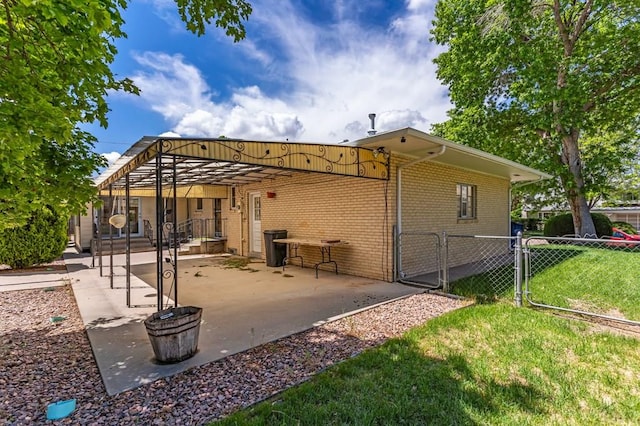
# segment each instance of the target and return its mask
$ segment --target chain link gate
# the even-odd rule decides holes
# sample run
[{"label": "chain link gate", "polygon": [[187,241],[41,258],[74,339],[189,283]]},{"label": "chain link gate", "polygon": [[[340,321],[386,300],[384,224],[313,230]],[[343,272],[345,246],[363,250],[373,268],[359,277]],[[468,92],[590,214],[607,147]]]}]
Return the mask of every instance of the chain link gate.
[{"label": "chain link gate", "polygon": [[526,239],[523,244],[525,277],[525,296],[528,303],[533,306],[558,310],[628,323],[640,326],[640,313],[635,308],[640,300],[640,242],[615,239],[594,239],[547,237],[532,237]]},{"label": "chain link gate", "polygon": [[441,240],[438,234],[431,232],[409,231],[411,232],[403,232],[398,235],[398,257],[397,261],[398,269],[399,281],[407,284],[420,286],[432,289],[443,287],[443,281],[441,247]]},{"label": "chain link gate", "polygon": [[519,249],[517,237],[468,235],[450,235],[444,234],[444,251],[445,291],[463,296],[476,296],[481,295],[492,297],[506,295],[516,287],[516,303],[518,303],[517,278],[520,270]]}]

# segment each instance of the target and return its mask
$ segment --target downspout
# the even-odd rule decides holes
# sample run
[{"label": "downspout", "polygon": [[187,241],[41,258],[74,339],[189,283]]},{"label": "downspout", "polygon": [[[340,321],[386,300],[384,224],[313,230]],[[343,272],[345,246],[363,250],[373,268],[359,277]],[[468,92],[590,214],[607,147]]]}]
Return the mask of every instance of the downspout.
[{"label": "downspout", "polygon": [[435,153],[432,153],[424,157],[415,160],[408,163],[397,166],[396,191],[396,215],[397,227],[396,225],[398,241],[397,240],[394,248],[396,263],[394,270],[395,276],[393,281],[397,281],[399,278],[399,265],[401,265],[401,253],[398,242],[402,233],[402,170],[419,163],[430,160],[443,154],[446,150],[446,146],[442,145],[439,151]]}]

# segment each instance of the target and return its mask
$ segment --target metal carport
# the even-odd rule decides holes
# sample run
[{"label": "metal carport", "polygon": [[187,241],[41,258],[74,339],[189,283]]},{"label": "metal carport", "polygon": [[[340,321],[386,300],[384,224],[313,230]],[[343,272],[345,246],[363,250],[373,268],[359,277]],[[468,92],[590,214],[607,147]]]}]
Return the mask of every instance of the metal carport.
[{"label": "metal carport", "polygon": [[[172,200],[173,211],[176,211],[177,197],[182,196],[206,193],[208,188],[255,182],[289,174],[293,171],[320,173],[384,180],[389,180],[389,155],[381,155],[381,149],[352,146],[305,143],[251,141],[236,139],[226,139],[144,137],[130,148],[108,169],[95,180],[101,195],[108,195],[112,204],[114,193],[124,196],[126,204],[125,211],[129,212],[129,199],[132,194],[155,195],[156,215],[156,247],[157,309],[163,310],[163,280],[174,283],[174,304],[178,302],[177,244],[173,244],[173,255],[165,262],[161,237],[166,234],[173,241],[177,241],[177,215],[173,215],[172,223],[164,223],[163,196]],[[127,219],[125,227],[127,305],[130,306],[130,227]],[[98,235],[98,252],[102,268],[102,236]],[[111,250],[110,277],[113,287],[113,250]],[[165,269],[162,263],[168,263],[171,268]]]}]

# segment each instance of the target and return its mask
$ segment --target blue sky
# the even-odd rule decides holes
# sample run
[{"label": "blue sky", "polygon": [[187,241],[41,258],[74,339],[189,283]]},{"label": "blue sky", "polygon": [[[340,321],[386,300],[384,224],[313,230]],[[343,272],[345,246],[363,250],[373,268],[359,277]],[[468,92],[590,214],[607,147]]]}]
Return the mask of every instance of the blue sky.
[{"label": "blue sky", "polygon": [[446,90],[435,77],[435,66],[432,61],[442,49],[428,40],[436,0],[301,0],[251,0],[254,9],[247,24],[247,38],[235,44],[221,30],[211,27],[205,36],[199,37],[187,32],[177,15],[174,0],[135,0],[124,13],[128,38],[117,41],[118,54],[112,68],[118,77],[131,77],[142,91],[140,97],[116,92],[109,95],[109,129],[92,126],[88,129],[99,139],[95,149],[112,160],[144,135],[167,135],[189,137],[225,137],[264,140],[282,140],[336,143],[345,139],[355,140],[364,137],[369,127],[368,113],[377,113],[376,128],[381,131],[409,126],[428,131],[431,124],[443,121],[451,105]]}]

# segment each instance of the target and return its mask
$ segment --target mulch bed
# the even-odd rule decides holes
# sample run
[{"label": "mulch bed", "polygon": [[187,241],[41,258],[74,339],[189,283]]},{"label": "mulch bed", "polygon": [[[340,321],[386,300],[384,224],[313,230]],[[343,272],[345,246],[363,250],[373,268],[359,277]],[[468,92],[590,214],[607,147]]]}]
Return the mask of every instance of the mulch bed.
[{"label": "mulch bed", "polygon": [[14,269],[9,266],[10,265],[0,264],[0,275],[5,274],[20,274],[39,273],[57,271],[66,271],[66,266],[63,259],[61,258],[49,263],[40,264],[25,268]]},{"label": "mulch bed", "polygon": [[265,399],[306,380],[334,364],[350,358],[436,316],[464,306],[467,302],[429,294],[420,294],[389,303],[249,350],[113,396],[106,394],[71,288],[68,284],[57,288],[0,292],[0,386],[0,425],[45,424],[47,404],[72,398],[77,400],[76,411],[55,424],[92,425],[201,425]]}]

